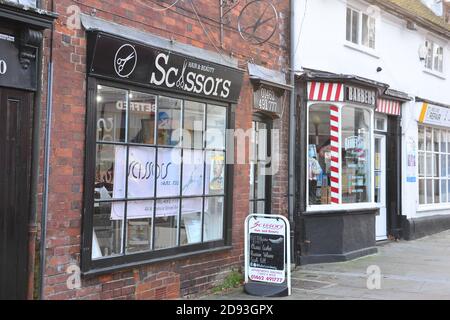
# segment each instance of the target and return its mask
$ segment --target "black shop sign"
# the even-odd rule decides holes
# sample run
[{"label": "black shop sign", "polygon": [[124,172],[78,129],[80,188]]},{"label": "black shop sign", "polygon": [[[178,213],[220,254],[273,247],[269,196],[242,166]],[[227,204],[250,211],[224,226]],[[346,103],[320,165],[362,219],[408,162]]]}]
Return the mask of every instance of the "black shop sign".
[{"label": "black shop sign", "polygon": [[12,36],[0,34],[0,87],[8,87],[27,90],[36,90],[37,86],[37,67],[35,58],[30,60],[30,64],[25,66],[20,63],[19,56],[19,51],[15,43],[15,38]]},{"label": "black shop sign", "polygon": [[239,98],[243,79],[243,72],[237,69],[180,54],[130,41],[117,37],[101,33],[96,33],[89,36],[89,49],[88,60],[90,74],[96,76],[133,83],[155,89],[159,89],[211,99],[232,102],[237,102]]},{"label": "black shop sign", "polygon": [[347,102],[351,102],[366,105],[373,107],[377,106],[376,105],[377,92],[374,90],[370,90],[358,87],[352,86],[346,86],[345,91],[345,97]]}]

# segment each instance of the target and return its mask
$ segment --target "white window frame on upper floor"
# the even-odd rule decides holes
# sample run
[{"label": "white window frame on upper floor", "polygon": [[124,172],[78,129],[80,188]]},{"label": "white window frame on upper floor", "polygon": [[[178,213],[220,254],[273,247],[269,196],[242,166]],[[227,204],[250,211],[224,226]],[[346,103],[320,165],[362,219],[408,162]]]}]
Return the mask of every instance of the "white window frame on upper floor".
[{"label": "white window frame on upper floor", "polygon": [[[376,18],[367,13],[365,13],[362,7],[353,5],[348,2],[346,6],[345,21],[346,26],[345,31],[346,32],[345,39],[345,44],[349,47],[355,49],[364,51],[372,55],[377,56],[376,52],[377,42],[377,36],[378,22]],[[357,39],[353,40],[353,20],[348,23],[349,11],[351,9],[351,18],[353,19],[355,12],[358,17],[358,31],[356,35]],[[367,23],[372,22],[373,32],[373,39],[371,37],[371,32],[372,28],[368,26],[367,29],[367,44],[363,44],[364,38],[363,21],[365,15],[368,18]],[[371,46],[371,39],[373,42],[373,46]]]},{"label": "white window frame on upper floor", "polygon": [[[427,54],[425,58],[424,65],[424,71],[438,76],[443,77],[445,68],[445,45],[435,37],[431,35],[426,35],[424,39],[424,45],[427,50]],[[442,54],[440,64],[441,62],[441,68],[437,67],[436,64],[437,53],[437,49],[441,49]],[[431,51],[431,58],[430,55],[430,49]],[[431,44],[431,49],[430,47]]]}]

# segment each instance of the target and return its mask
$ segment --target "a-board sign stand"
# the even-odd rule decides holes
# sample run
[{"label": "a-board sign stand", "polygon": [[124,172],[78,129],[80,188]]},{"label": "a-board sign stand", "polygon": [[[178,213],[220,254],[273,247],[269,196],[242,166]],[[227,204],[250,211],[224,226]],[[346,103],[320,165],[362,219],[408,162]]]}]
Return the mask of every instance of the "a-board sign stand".
[{"label": "a-board sign stand", "polygon": [[278,215],[250,214],[245,221],[245,279],[244,292],[250,295],[265,297],[282,297],[291,295],[291,274],[290,270],[291,266],[290,247],[290,227],[289,222],[285,217]]}]

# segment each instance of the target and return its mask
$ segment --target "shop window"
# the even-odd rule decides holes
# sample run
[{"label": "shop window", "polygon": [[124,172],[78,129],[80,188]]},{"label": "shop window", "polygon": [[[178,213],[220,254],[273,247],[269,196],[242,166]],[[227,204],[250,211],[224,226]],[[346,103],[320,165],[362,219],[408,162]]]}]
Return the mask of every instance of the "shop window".
[{"label": "shop window", "polygon": [[450,199],[449,195],[450,187],[450,131],[444,129],[440,129],[427,126],[419,126],[418,131],[418,148],[419,170],[419,205],[449,203]]},{"label": "shop window", "polygon": [[[137,254],[176,254],[178,247],[182,253],[187,246],[204,244],[209,248],[225,244],[224,224],[225,220],[226,154],[224,134],[227,122],[227,107],[165,96],[98,85],[94,104],[96,119],[95,149],[95,176],[92,218],[91,261],[102,260],[106,258],[123,257],[125,263],[127,257]],[[206,128],[211,129],[206,135]]]},{"label": "shop window", "polygon": [[371,125],[371,114],[368,110],[350,106],[343,107],[341,116],[342,120],[342,153],[342,203],[365,203],[370,202],[371,170]]},{"label": "shop window", "polygon": [[331,204],[331,185],[330,181],[331,177],[331,152],[330,148],[331,144],[330,127],[330,107],[325,105],[312,105],[309,111],[309,125],[308,160],[308,178],[309,200],[309,205],[318,205]]},{"label": "shop window", "polygon": [[357,10],[351,8],[347,8],[346,23],[346,40],[357,45],[361,45],[368,48],[375,49],[376,31],[376,22],[375,18],[368,15]]},{"label": "shop window", "polygon": [[270,150],[271,146],[270,141],[270,133],[271,125],[269,121],[258,120],[252,121],[252,131],[250,157],[250,213],[265,214],[270,214],[271,208],[271,176],[265,173],[266,168],[270,162]]},{"label": "shop window", "polygon": [[373,111],[365,108],[352,106],[343,106],[339,107],[321,104],[314,104],[309,107],[309,126],[307,175],[308,181],[308,200],[309,206],[343,204],[363,204],[372,202],[373,187],[372,178],[372,150],[373,128],[372,123]]}]

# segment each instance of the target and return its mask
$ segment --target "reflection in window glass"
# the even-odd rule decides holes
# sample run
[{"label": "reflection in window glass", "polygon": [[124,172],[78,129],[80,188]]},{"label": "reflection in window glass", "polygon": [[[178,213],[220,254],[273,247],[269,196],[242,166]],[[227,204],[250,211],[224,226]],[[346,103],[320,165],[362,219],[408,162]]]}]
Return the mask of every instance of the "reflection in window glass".
[{"label": "reflection in window glass", "polygon": [[212,198],[206,198],[205,201],[204,226],[204,241],[210,241],[219,240],[223,238],[223,219],[224,201],[224,197],[214,197]]},{"label": "reflection in window glass", "polygon": [[158,151],[157,169],[156,173],[157,177],[157,197],[161,197],[178,196],[180,193],[180,175],[181,152],[179,149],[167,148],[159,148]]},{"label": "reflection in window glass", "polygon": [[[128,198],[145,198],[154,197],[155,177],[155,159],[156,149],[152,147],[129,147],[128,164]],[[120,162],[126,163],[126,152],[122,152]],[[126,147],[122,147],[125,151]]]},{"label": "reflection in window glass", "polygon": [[105,257],[117,255],[122,253],[122,242],[123,210],[124,206],[123,203],[116,203],[121,210],[122,219],[111,219],[112,203],[97,203],[94,205],[93,228],[92,253],[92,259],[97,259]]},{"label": "reflection in window glass", "polygon": [[133,216],[134,216],[133,207],[147,207],[151,217],[152,217],[154,202],[152,201],[143,201],[139,202],[135,202],[133,206],[128,206],[127,219],[127,245],[126,252],[131,253],[152,250],[152,218],[141,218],[134,219]]},{"label": "reflection in window glass", "polygon": [[421,179],[419,181],[419,204],[425,204],[425,180]]},{"label": "reflection in window glass", "polygon": [[202,198],[191,198],[187,199],[182,199],[182,214],[180,238],[180,244],[182,245],[200,243],[202,240],[202,222],[203,200]]},{"label": "reflection in window glass", "polygon": [[182,102],[181,100],[165,97],[160,96],[158,100],[158,120],[157,124],[158,136],[158,144],[161,145],[173,146],[178,144],[180,140],[181,130],[180,122],[181,112],[181,106]]},{"label": "reflection in window glass", "polygon": [[342,110],[342,203],[362,203],[370,201],[371,169],[370,163],[371,147],[371,135],[370,131],[371,115],[370,111],[352,106],[345,106]]},{"label": "reflection in window glass", "polygon": [[185,101],[184,108],[184,114],[183,147],[188,148],[202,149],[203,143],[204,119],[205,105],[197,102]]},{"label": "reflection in window glass", "polygon": [[419,150],[425,150],[425,138],[424,127],[420,126],[419,126],[418,131],[418,144]]},{"label": "reflection in window glass", "polygon": [[222,150],[225,149],[225,140],[226,118],[226,108],[219,106],[207,105],[207,128],[206,145],[207,149],[218,149]]},{"label": "reflection in window glass", "polygon": [[158,200],[157,204],[155,222],[155,250],[174,247],[178,245],[178,225],[179,203],[179,199],[171,199],[167,200]]},{"label": "reflection in window glass", "polygon": [[97,142],[125,142],[126,114],[127,105],[128,101],[127,96],[127,91],[109,87],[98,86],[97,93]]},{"label": "reflection in window glass", "polygon": [[185,149],[183,152],[183,178],[182,195],[186,196],[199,195],[203,195],[204,169],[204,161],[203,157],[204,153],[202,150],[189,150]]},{"label": "reflection in window glass", "polygon": [[309,110],[309,128],[308,153],[308,172],[309,194],[309,205],[331,204],[331,151],[330,128],[330,106],[326,105],[312,105]]},{"label": "reflection in window glass", "polygon": [[[121,189],[121,192],[117,192],[118,187],[124,186],[125,176],[124,174],[120,176],[115,177],[115,173],[118,169],[123,172],[126,170],[125,161],[116,163],[116,147],[112,145],[97,144],[95,182],[95,194],[94,199],[99,200],[108,200],[114,198],[124,198],[124,189]],[[117,187],[115,184],[117,181]]]},{"label": "reflection in window glass", "polygon": [[129,137],[129,141],[133,143],[151,144],[155,144],[155,126],[156,100],[156,96],[152,95],[135,92],[131,92],[129,95],[130,104],[129,113],[129,127],[128,131]]}]

